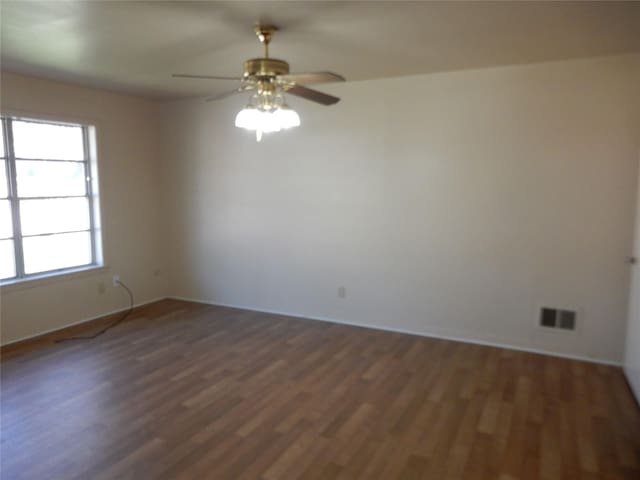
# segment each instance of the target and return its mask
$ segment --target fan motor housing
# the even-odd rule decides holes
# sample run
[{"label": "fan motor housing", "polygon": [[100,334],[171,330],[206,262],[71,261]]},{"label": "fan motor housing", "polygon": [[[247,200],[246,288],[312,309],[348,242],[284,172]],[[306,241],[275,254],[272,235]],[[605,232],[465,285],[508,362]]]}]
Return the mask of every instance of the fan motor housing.
[{"label": "fan motor housing", "polygon": [[285,75],[289,73],[289,65],[286,61],[270,58],[257,58],[255,59],[251,59],[244,62],[244,77],[259,76],[270,76]]}]

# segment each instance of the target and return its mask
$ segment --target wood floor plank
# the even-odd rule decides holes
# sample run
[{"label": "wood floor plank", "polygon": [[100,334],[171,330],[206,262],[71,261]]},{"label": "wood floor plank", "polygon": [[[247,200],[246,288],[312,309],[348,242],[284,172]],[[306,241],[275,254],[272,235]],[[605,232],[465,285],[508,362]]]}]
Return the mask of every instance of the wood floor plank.
[{"label": "wood floor plank", "polygon": [[[139,479],[291,480],[300,479],[557,480],[640,479],[640,411],[619,368],[502,349],[172,300],[136,309],[130,320],[94,340],[53,344],[64,332],[2,350],[0,477],[4,479]],[[100,320],[84,328],[97,328],[106,322]],[[82,334],[81,327],[73,327],[72,334]]]}]

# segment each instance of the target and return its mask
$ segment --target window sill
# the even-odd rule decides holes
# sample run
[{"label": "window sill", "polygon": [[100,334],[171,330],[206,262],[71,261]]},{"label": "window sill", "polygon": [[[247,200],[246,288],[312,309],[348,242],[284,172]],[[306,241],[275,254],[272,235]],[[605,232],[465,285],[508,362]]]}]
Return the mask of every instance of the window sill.
[{"label": "window sill", "polygon": [[26,289],[39,287],[62,281],[69,281],[106,272],[110,267],[103,265],[90,265],[62,271],[45,273],[31,276],[27,278],[12,279],[0,281],[0,292],[11,292]]}]

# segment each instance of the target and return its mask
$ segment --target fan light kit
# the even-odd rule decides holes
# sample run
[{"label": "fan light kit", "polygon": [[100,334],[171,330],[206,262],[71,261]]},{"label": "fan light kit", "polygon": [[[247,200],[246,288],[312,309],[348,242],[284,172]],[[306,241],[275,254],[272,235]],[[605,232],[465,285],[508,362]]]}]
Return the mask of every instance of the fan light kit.
[{"label": "fan light kit", "polygon": [[288,62],[269,57],[269,44],[277,26],[255,26],[255,32],[264,47],[264,57],[244,61],[244,72],[242,78],[184,74],[174,74],[173,77],[224,80],[235,80],[240,82],[240,86],[232,91],[213,97],[207,98],[207,101],[219,100],[234,94],[249,91],[254,91],[247,106],[238,113],[235,119],[235,126],[256,132],[256,141],[261,141],[263,134],[275,132],[299,126],[300,118],[297,112],[289,107],[285,100],[285,92],[324,105],[333,105],[341,99],[303,86],[305,84],[336,82],[346,81],[341,75],[329,72],[304,73],[290,74]]},{"label": "fan light kit", "polygon": [[253,94],[249,104],[237,114],[235,121],[235,126],[237,127],[255,131],[257,142],[261,141],[263,133],[277,132],[284,129],[300,126],[300,118],[297,112],[289,107],[284,101],[284,95],[276,90],[276,92],[268,94],[260,93]]}]

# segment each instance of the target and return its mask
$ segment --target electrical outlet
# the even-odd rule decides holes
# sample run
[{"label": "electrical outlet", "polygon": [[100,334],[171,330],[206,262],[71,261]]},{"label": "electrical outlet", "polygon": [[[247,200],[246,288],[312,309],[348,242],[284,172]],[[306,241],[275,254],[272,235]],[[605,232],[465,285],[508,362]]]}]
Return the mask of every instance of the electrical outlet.
[{"label": "electrical outlet", "polygon": [[120,280],[120,276],[118,275],[114,275],[113,278],[113,287],[117,287],[119,284]]},{"label": "electrical outlet", "polygon": [[343,286],[342,286],[338,288],[338,297],[341,298],[345,298],[346,296],[346,288]]}]

